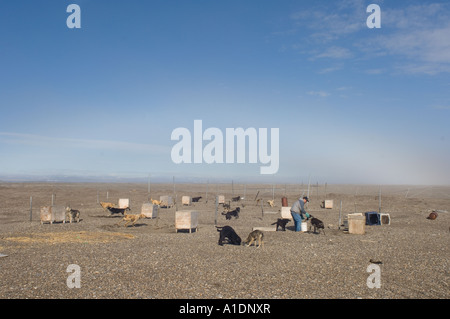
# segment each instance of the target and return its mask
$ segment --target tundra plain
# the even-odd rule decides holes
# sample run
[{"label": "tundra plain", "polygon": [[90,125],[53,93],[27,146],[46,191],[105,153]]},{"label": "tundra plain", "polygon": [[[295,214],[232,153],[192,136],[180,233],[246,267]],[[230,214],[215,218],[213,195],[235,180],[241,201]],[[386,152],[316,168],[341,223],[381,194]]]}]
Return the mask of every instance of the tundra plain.
[{"label": "tundra plain", "polygon": [[[0,183],[0,254],[7,255],[0,258],[0,299],[136,299],[140,298],[163,299],[370,299],[448,299],[450,295],[449,283],[450,229],[450,186],[309,185],[206,184],[152,184],[148,194],[148,184],[116,183],[112,184],[82,183]],[[285,196],[289,205],[309,192],[307,211],[325,223],[325,233],[293,232],[293,221],[288,223],[286,231],[264,231],[264,244],[262,248],[229,245],[219,246],[216,226],[231,225],[244,240],[254,227],[270,227],[280,216],[281,198]],[[129,199],[132,214],[140,214],[142,204],[164,195],[172,196],[176,206],[158,209],[158,217],[154,219],[141,219],[133,226],[118,225],[122,215],[112,215],[101,207],[100,202],[118,203],[121,198]],[[344,230],[343,222],[348,213],[378,211],[390,215],[390,225],[365,226],[365,235],[350,234]],[[67,205],[81,212],[80,223],[40,223],[40,206],[50,206],[53,199],[54,205]],[[175,231],[175,210],[196,210],[199,214],[197,231]],[[216,215],[216,195],[224,195],[226,203],[237,196],[243,197],[239,202],[230,202],[231,208],[240,207],[240,216],[226,221],[221,204]],[[367,269],[375,261],[379,267],[380,288],[369,288],[368,281],[372,273]],[[80,267],[79,288],[70,288],[71,264]],[[181,204],[181,196],[202,197],[199,201],[187,207]],[[327,209],[321,207],[323,200],[333,200],[333,208]],[[436,220],[426,219],[433,210],[439,211]],[[274,199],[273,209],[266,201]]]}]

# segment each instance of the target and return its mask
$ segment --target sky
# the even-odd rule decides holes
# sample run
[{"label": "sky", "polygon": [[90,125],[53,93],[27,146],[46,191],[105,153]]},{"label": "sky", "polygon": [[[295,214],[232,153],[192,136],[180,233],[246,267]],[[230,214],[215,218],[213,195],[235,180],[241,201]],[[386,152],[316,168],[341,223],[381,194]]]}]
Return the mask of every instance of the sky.
[{"label": "sky", "polygon": [[[171,180],[257,182],[298,183],[309,179],[322,183],[450,185],[450,5],[449,1],[351,0],[336,1],[250,0],[152,0],[146,1],[62,0],[1,0],[0,6],[0,180],[64,178],[69,181],[85,177],[98,178]],[[267,144],[268,149],[278,141],[278,170],[273,174],[261,174],[262,163],[260,153],[256,164],[249,161],[250,141],[245,150],[248,159],[243,163],[175,163],[171,155],[175,145],[181,141],[172,139],[173,130],[184,128],[191,133],[193,151],[195,120],[202,122],[202,129],[214,128],[223,133],[223,152],[226,152],[226,128],[254,128],[261,139],[260,128],[279,129],[279,140]],[[380,9],[380,28],[368,28],[369,4],[377,4]],[[70,4],[78,4],[80,28],[69,28],[67,19],[75,12],[66,10]],[[210,144],[200,133],[201,147]]]}]

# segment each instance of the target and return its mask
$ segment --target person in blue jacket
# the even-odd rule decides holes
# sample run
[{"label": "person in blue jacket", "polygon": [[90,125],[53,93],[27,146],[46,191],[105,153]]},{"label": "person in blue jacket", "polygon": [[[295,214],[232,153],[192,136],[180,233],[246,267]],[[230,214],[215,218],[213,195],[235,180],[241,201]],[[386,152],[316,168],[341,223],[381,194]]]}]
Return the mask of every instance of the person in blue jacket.
[{"label": "person in blue jacket", "polygon": [[295,231],[298,232],[301,230],[301,224],[302,220],[307,219],[309,219],[310,215],[306,211],[304,207],[305,203],[309,201],[308,197],[304,196],[306,197],[301,198],[292,205],[291,210],[291,214],[293,218],[295,226]]}]

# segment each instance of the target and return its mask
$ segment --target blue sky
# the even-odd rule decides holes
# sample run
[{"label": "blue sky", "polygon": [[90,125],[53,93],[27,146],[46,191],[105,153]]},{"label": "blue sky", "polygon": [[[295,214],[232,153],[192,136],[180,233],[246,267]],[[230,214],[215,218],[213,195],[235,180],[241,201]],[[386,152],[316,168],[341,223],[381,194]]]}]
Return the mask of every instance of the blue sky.
[{"label": "blue sky", "polygon": [[[415,184],[450,184],[450,3],[446,1],[347,0],[343,1],[257,1],[253,0],[207,1],[198,0],[146,1],[102,1],[98,0],[46,1],[17,1],[0,1],[0,180],[15,176],[46,176],[50,175],[146,178],[150,174],[156,179],[176,179],[299,182],[308,180],[332,183]],[[280,128],[279,171],[273,176],[260,176],[259,164],[173,164],[170,153],[176,142],[171,140],[171,132],[180,126],[193,130],[194,120],[202,120],[204,128]],[[81,7],[81,29],[68,29],[66,7],[73,2]],[[381,7],[381,29],[368,29],[366,7],[373,2]]]}]

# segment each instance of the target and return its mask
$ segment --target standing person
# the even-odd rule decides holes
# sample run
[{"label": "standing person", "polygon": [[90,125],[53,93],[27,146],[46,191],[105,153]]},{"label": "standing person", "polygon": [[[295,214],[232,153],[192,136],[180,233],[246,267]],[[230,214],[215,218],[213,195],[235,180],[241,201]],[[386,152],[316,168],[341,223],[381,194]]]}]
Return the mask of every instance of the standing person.
[{"label": "standing person", "polygon": [[310,216],[306,211],[304,207],[304,204],[310,200],[306,196],[301,199],[295,202],[291,208],[291,214],[293,218],[295,226],[295,231],[298,232],[301,230],[301,222],[305,219],[305,215],[308,219]]}]

